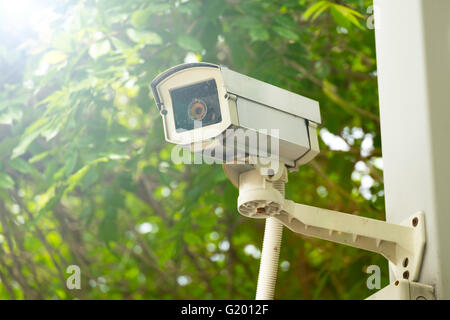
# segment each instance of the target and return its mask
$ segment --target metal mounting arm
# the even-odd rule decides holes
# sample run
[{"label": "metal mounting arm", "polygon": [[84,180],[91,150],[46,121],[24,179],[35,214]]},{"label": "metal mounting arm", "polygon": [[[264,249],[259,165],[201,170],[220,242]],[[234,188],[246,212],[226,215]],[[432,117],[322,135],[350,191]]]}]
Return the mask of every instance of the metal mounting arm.
[{"label": "metal mounting arm", "polygon": [[[239,174],[239,189],[238,208],[240,213],[245,216],[255,218],[266,218],[270,216],[277,219],[288,228],[297,233],[308,236],[320,238],[379,253],[389,260],[397,279],[408,279],[413,282],[418,279],[425,243],[425,218],[423,212],[418,212],[399,225],[388,223],[384,221],[314,207],[296,203],[286,199],[273,187],[271,179],[262,175],[256,169]],[[287,174],[285,169],[283,175],[287,181]]]}]

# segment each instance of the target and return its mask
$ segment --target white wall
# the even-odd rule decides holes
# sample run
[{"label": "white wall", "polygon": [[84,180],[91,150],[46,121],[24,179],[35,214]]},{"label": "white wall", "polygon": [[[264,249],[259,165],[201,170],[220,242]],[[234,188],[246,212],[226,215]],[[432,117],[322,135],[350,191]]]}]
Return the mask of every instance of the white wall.
[{"label": "white wall", "polygon": [[419,210],[423,210],[426,215],[427,243],[419,282],[435,285],[437,298],[450,300],[450,0],[374,0],[376,28],[376,42],[384,174],[387,220],[396,223],[400,222]]}]

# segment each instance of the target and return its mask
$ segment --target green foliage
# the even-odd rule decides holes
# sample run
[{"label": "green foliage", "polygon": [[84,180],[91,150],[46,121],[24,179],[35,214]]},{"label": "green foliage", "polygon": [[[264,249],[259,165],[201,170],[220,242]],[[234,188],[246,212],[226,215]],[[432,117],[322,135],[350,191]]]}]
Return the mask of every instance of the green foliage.
[{"label": "green foliage", "polygon": [[344,27],[348,27],[352,24],[358,27],[358,28],[362,28],[358,18],[362,18],[362,15],[358,12],[348,7],[328,1],[319,1],[312,5],[307,9],[303,15],[303,18],[307,20],[310,18],[313,21],[318,17],[325,11],[329,10],[332,16],[336,23]]},{"label": "green foliage", "polygon": [[[365,13],[370,1],[355,0],[343,2],[300,0],[277,1],[267,0],[223,1],[219,0],[157,1],[66,0],[62,1],[43,1],[51,10],[39,18],[24,20],[20,28],[11,29],[6,10],[0,10],[0,267],[0,298],[95,299],[254,298],[259,261],[258,255],[263,233],[263,222],[241,217],[236,210],[237,190],[227,180],[220,165],[174,165],[170,159],[172,145],[165,143],[160,118],[150,93],[149,82],[160,72],[189,58],[227,65],[234,70],[320,101],[323,121],[321,155],[291,176],[286,195],[297,202],[383,219],[384,205],[377,95],[376,69],[373,30],[365,29]],[[387,280],[387,263],[380,256],[328,242],[301,237],[285,230],[276,297],[280,299],[340,299],[363,298],[372,293],[366,287],[365,267],[372,264],[381,265],[385,284]],[[82,290],[68,290],[66,267],[73,264],[81,267]],[[344,145],[337,151],[333,139]]]}]

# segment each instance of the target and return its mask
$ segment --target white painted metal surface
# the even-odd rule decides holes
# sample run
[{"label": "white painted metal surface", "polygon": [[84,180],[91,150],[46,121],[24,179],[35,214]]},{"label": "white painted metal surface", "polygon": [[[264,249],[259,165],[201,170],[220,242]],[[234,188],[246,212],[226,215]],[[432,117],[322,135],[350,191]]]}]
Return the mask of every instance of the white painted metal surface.
[{"label": "white painted metal surface", "polygon": [[[270,300],[274,299],[275,288],[277,276],[280,251],[283,229],[283,224],[276,218],[269,217],[266,220],[263,244],[261,254],[260,267],[259,271],[256,295],[256,300]],[[285,184],[287,181],[287,175],[283,174],[284,168],[279,171],[281,176],[277,180],[272,186],[283,196],[285,195]]]},{"label": "white painted metal surface", "polygon": [[399,280],[394,282],[365,299],[368,300],[435,300],[434,292],[434,288],[431,286],[415,282],[404,280]]},{"label": "white painted metal surface", "polygon": [[283,226],[276,218],[267,218],[266,220],[263,243],[261,254],[260,266],[257,285],[256,295],[255,300],[270,300],[274,299],[275,288],[277,277],[281,242],[282,238]]},{"label": "white painted metal surface", "polygon": [[427,242],[421,274],[418,278],[420,282],[434,286],[437,299],[450,299],[450,194],[449,190],[450,170],[450,0],[374,0],[376,39],[383,158],[387,222],[400,223],[413,212],[422,211],[426,213]]},{"label": "white painted metal surface", "polygon": [[254,101],[259,103],[296,116],[304,118],[319,124],[321,123],[321,118],[319,104],[317,101],[311,99],[261,81],[236,72],[224,67],[221,67],[221,71],[226,90],[226,91],[239,97]]}]

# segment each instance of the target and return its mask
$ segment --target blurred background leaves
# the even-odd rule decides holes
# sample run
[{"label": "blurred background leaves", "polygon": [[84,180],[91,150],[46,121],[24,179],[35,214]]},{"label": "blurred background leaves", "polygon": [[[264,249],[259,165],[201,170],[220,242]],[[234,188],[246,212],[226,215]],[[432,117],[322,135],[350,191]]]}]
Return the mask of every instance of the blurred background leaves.
[{"label": "blurred background leaves", "polygon": [[[161,71],[182,62],[205,61],[225,65],[237,71],[320,101],[323,125],[320,129],[321,155],[291,176],[286,195],[298,202],[380,219],[385,218],[378,108],[374,32],[365,26],[371,1],[253,0],[205,0],[169,1],[90,0],[36,1],[17,0],[0,3],[0,299],[254,299],[264,222],[241,217],[236,209],[238,190],[229,183],[219,165],[174,165],[170,160],[171,145],[165,143],[161,121],[149,89],[149,83]],[[387,263],[382,257],[345,246],[299,236],[286,230],[283,239],[276,299],[361,299],[374,292],[366,288],[366,267],[375,263],[382,268],[382,284],[387,284]],[[68,290],[66,268],[73,264],[81,266],[82,290]]]}]

